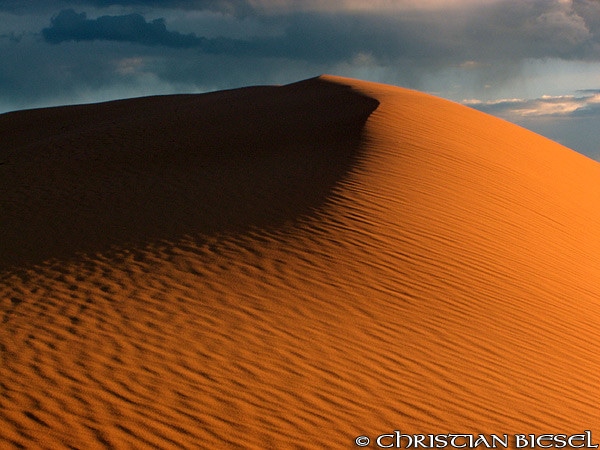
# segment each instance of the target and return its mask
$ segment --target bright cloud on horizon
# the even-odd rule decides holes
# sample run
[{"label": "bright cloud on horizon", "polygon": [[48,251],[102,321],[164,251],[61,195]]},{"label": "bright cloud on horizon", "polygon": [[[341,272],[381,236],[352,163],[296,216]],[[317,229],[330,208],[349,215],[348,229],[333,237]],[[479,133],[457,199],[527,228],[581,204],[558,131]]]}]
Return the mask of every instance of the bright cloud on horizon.
[{"label": "bright cloud on horizon", "polygon": [[598,124],[600,120],[600,90],[587,90],[574,95],[567,95],[557,96],[545,95],[535,99],[521,99],[517,98],[483,101],[475,99],[465,100],[461,103],[490,114],[506,119],[547,137],[588,156],[600,162],[600,143],[598,129]]},{"label": "bright cloud on horizon", "polygon": [[488,101],[483,101],[475,99],[462,100],[464,104],[490,113],[492,114],[510,118],[516,116],[520,117],[563,116],[600,115],[600,93],[596,92],[592,92],[591,94],[583,96],[567,95],[557,96],[545,95],[536,99],[500,99]]}]

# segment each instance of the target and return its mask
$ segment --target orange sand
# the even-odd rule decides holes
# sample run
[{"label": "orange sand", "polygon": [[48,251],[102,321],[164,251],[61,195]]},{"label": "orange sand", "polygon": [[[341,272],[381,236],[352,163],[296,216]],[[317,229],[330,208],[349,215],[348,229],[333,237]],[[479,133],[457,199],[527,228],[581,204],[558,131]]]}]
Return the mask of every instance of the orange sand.
[{"label": "orange sand", "polygon": [[336,77],[325,76],[282,87],[257,87],[199,95],[157,97],[91,105],[26,111],[0,115],[0,317],[0,448],[253,448],[257,449],[354,448],[355,436],[389,433],[577,433],[591,429],[596,444],[600,438],[600,164],[517,126],[450,102],[406,89]]}]

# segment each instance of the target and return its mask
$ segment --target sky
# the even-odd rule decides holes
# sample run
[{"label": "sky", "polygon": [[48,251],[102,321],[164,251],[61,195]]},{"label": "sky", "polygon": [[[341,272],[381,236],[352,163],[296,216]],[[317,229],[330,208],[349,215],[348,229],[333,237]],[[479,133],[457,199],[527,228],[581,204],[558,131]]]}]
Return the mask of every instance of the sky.
[{"label": "sky", "polygon": [[600,162],[600,0],[0,0],[0,113],[22,109],[172,93],[198,93],[261,84],[285,84],[327,73],[416,89],[459,102],[529,128]]}]

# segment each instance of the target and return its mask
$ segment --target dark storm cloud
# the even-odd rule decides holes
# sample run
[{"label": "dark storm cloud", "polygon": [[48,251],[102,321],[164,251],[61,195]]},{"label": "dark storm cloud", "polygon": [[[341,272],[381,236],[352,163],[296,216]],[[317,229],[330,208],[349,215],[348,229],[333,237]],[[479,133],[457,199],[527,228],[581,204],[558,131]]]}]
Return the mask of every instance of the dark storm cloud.
[{"label": "dark storm cloud", "polygon": [[[71,41],[114,41],[135,43],[148,46],[160,46],[183,49],[192,48],[211,54],[227,54],[233,56],[249,56],[272,58],[300,59],[309,61],[332,62],[340,61],[352,56],[355,52],[370,49],[361,42],[362,32],[355,35],[357,22],[355,17],[338,17],[333,27],[334,20],[330,15],[306,14],[298,14],[288,20],[288,25],[283,35],[274,37],[250,37],[246,39],[234,39],[225,37],[207,38],[191,33],[185,34],[168,30],[164,18],[148,21],[140,14],[135,13],[117,16],[103,16],[90,20],[85,13],[78,13],[71,9],[62,11],[51,19],[51,26],[42,30],[42,36],[46,42],[53,44]],[[387,53],[385,45],[377,45],[373,47],[381,57]],[[373,32],[373,39],[381,38],[383,44],[386,36]]]},{"label": "dark storm cloud", "polygon": [[[166,19],[148,21],[138,13],[118,16],[103,16],[89,20],[84,13],[76,13],[71,9],[61,11],[42,32],[47,42],[56,43],[65,41],[108,40],[181,48],[196,47],[207,52],[224,53],[323,61],[329,60],[334,63],[351,58],[360,53],[368,53],[388,64],[403,60],[419,65],[437,67],[470,61],[479,62],[504,60],[507,64],[527,58],[539,59],[550,58],[589,60],[600,60],[600,2],[578,0],[573,3],[543,0],[532,0],[524,2],[498,1],[464,9],[453,9],[444,14],[434,14],[429,10],[380,12],[317,11],[305,12],[291,11],[274,15],[264,14],[258,18],[264,26],[276,24],[284,32],[269,38],[248,36],[244,39],[231,39],[225,36],[208,39],[193,33],[183,34],[167,28]],[[215,1],[167,2],[133,0],[87,0],[87,4],[99,7],[112,5],[178,7],[237,12],[253,10],[247,2]]]},{"label": "dark storm cloud", "polygon": [[71,9],[62,11],[51,20],[51,26],[42,30],[42,34],[46,42],[55,44],[67,41],[86,41],[103,40],[139,43],[145,45],[163,45],[168,47],[185,48],[205,45],[205,40],[192,34],[185,35],[177,32],[167,31],[164,19],[157,19],[149,23],[139,14],[131,14],[119,16],[103,16],[93,20],[87,19],[86,13],[77,13]]},{"label": "dark storm cloud", "polygon": [[251,52],[254,46],[249,42],[243,40],[220,37],[210,39],[198,36],[193,33],[183,34],[176,31],[167,30],[165,19],[156,19],[149,22],[140,14],[129,14],[118,16],[102,16],[92,20],[87,18],[86,13],[77,13],[71,9],[62,11],[51,20],[51,27],[42,29],[42,35],[45,41],[51,44],[57,44],[70,41],[108,41],[127,42],[150,46],[160,46],[183,49],[188,48],[197,48],[207,53],[221,54],[219,53],[238,54]]}]

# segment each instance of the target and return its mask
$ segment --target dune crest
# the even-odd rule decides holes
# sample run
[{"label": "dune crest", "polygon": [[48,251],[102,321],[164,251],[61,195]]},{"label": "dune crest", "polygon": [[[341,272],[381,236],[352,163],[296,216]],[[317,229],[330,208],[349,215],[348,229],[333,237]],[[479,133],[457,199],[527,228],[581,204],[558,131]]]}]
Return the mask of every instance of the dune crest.
[{"label": "dune crest", "polygon": [[194,96],[161,97],[0,115],[7,145],[2,154],[2,227],[8,232],[0,277],[2,325],[0,329],[0,446],[6,448],[355,448],[354,438],[392,433],[577,433],[588,429],[600,443],[600,330],[600,164],[516,126],[468,108],[415,91],[328,75],[283,87],[258,87]]}]

